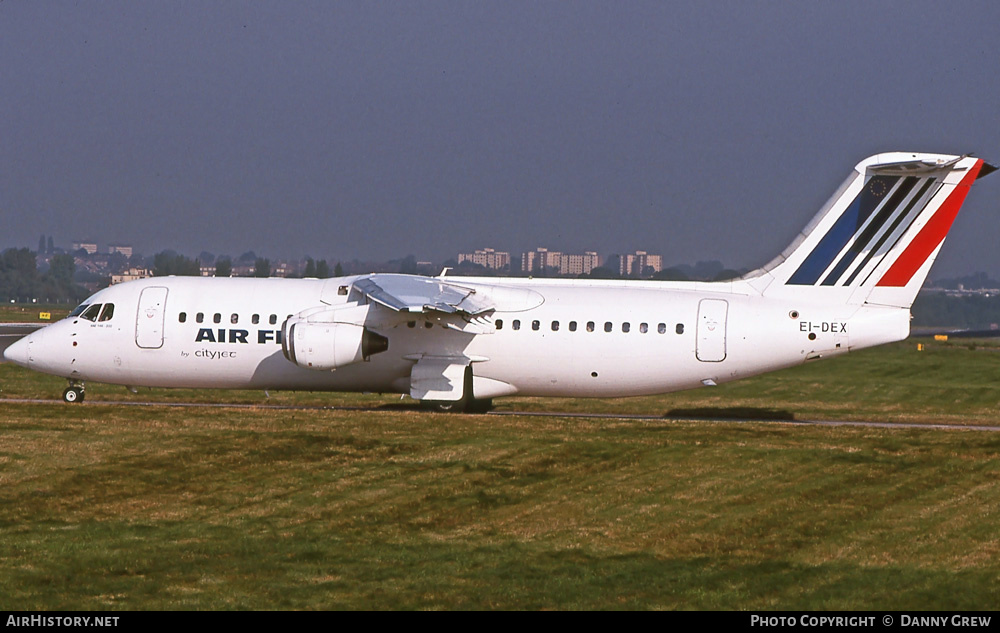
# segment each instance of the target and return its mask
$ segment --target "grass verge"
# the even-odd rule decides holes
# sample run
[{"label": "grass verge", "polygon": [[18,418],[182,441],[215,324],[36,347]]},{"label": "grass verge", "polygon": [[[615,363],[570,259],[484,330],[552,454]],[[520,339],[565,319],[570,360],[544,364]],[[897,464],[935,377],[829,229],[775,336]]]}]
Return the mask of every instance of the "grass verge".
[{"label": "grass verge", "polygon": [[207,410],[0,404],[0,566],[0,608],[15,609],[991,609],[1000,597],[1000,547],[994,522],[1000,507],[1000,435],[975,431],[899,430],[678,422],[441,415],[401,412]]},{"label": "grass verge", "polygon": [[[152,390],[131,397],[118,387],[90,385],[84,406],[0,403],[0,609],[54,609],[992,609],[1000,598],[1000,544],[994,524],[1000,510],[1000,433],[956,430],[819,427],[752,422],[714,424],[673,419],[643,420],[436,415],[400,408],[396,396],[273,393],[270,403],[385,406],[377,410],[178,409],[101,404],[106,399],[262,403],[262,393]],[[910,341],[713,389],[630,400],[506,400],[501,408],[653,414],[682,418],[763,412],[772,417],[997,424],[996,349],[982,343],[936,344],[920,353]],[[65,382],[0,364],[3,397],[55,397]]]}]

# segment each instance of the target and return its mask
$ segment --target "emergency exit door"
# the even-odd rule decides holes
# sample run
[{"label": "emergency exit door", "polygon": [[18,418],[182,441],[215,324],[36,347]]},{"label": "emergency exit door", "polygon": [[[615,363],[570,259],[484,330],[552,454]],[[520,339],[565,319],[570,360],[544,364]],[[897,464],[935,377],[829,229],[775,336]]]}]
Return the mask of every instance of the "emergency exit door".
[{"label": "emergency exit door", "polygon": [[148,287],[143,290],[140,296],[136,320],[136,342],[139,348],[156,349],[162,347],[164,339],[163,333],[165,318],[165,308],[168,291],[166,287]]},{"label": "emergency exit door", "polygon": [[724,300],[712,299],[702,299],[699,304],[697,328],[696,356],[698,360],[705,362],[720,362],[726,359],[726,330],[727,324],[728,302]]}]

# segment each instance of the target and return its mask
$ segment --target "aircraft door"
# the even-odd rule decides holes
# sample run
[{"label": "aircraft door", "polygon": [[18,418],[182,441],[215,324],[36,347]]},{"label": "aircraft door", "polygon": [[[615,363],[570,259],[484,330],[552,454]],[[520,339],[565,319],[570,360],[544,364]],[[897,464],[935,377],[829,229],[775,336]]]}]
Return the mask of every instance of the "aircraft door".
[{"label": "aircraft door", "polygon": [[140,296],[136,320],[136,342],[138,347],[146,349],[157,349],[162,347],[164,339],[165,308],[168,291],[166,287],[148,287],[143,290]]},{"label": "aircraft door", "polygon": [[726,338],[728,302],[724,300],[714,299],[702,299],[699,304],[697,328],[696,356],[698,360],[705,362],[720,362],[726,359]]}]

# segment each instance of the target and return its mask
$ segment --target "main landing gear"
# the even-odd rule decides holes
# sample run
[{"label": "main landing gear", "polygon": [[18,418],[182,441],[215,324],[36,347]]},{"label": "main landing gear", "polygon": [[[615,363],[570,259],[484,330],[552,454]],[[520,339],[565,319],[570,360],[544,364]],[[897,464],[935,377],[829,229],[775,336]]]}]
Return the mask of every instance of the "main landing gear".
[{"label": "main landing gear", "polygon": [[421,403],[431,410],[444,413],[488,413],[493,407],[493,400],[489,398],[473,398],[473,375],[471,366],[467,366],[464,377],[462,398],[456,401],[425,400]]},{"label": "main landing gear", "polygon": [[70,381],[69,387],[66,388],[63,393],[63,400],[67,403],[83,403],[85,396],[85,392],[84,383],[75,381]]}]

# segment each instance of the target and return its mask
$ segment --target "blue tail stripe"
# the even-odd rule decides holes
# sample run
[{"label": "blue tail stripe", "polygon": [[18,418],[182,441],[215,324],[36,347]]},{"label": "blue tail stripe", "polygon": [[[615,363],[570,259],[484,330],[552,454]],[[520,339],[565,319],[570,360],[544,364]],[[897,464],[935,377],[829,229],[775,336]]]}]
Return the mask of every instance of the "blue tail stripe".
[{"label": "blue tail stripe", "polygon": [[919,179],[912,177],[908,177],[900,185],[892,197],[882,208],[856,240],[827,277],[823,280],[821,285],[829,286],[834,284],[857,259],[873,239],[877,233],[914,187]]}]

